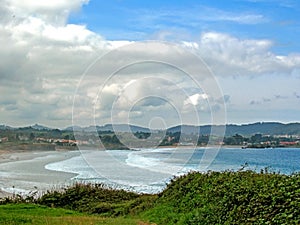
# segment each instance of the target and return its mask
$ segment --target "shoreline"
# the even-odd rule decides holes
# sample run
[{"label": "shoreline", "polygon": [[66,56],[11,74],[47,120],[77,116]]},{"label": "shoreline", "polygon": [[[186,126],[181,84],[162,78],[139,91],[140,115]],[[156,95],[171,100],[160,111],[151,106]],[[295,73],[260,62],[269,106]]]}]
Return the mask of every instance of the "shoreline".
[{"label": "shoreline", "polygon": [[[4,151],[0,150],[0,198],[8,197],[13,195],[13,193],[17,194],[25,190],[28,194],[31,191],[38,191],[40,194],[50,190],[60,190],[77,182],[71,179],[81,174],[74,172],[63,172],[64,169],[59,171],[46,169],[45,166],[52,163],[55,163],[73,158],[81,155],[83,153],[79,151],[62,150],[58,151],[32,150],[33,151],[18,150],[8,150]],[[178,148],[178,152],[182,150],[183,154],[185,149],[192,149],[196,148],[200,149],[204,149],[207,147],[193,146],[162,146],[162,148],[158,147],[156,149],[166,149],[166,151]],[[223,146],[214,146],[234,151],[237,150],[241,150],[241,146],[236,146],[224,145]],[[105,165],[98,165],[100,170],[109,166],[115,169],[115,165],[113,160],[109,161],[110,162],[105,161]],[[114,174],[119,176],[118,170],[114,170]],[[78,171],[76,170],[65,170],[68,171]],[[208,150],[213,146],[208,146]],[[257,149],[253,149],[254,152]],[[135,170],[134,167],[132,172]]]},{"label": "shoreline", "polygon": [[46,165],[52,163],[65,160],[73,157],[79,155],[79,152],[71,151],[46,151],[42,150],[38,151],[17,151],[19,150],[5,151],[0,150],[0,198],[10,197],[16,194],[29,194],[36,190],[39,194],[49,190],[60,189],[72,184],[72,178],[78,174],[56,171],[50,171],[45,168]]},{"label": "shoreline", "polygon": [[157,146],[158,149],[163,149],[167,148],[174,149],[176,148],[181,149],[191,148],[195,149],[198,148],[202,149],[207,148],[214,148],[212,147],[219,148],[235,148],[239,149],[243,147],[243,145],[216,145],[200,146],[196,146],[182,145],[174,146],[176,145],[172,145],[168,146]]}]

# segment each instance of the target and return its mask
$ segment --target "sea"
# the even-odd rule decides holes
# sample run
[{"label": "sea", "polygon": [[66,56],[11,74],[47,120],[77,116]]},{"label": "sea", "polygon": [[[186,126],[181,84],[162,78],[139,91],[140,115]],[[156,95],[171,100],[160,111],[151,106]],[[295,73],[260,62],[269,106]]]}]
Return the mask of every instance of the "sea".
[{"label": "sea", "polygon": [[73,182],[92,183],[102,183],[110,187],[118,189],[124,189],[141,193],[157,193],[163,190],[170,181],[174,178],[192,171],[206,172],[209,171],[224,171],[228,170],[235,171],[241,170],[266,171],[284,174],[291,174],[300,172],[300,148],[272,148],[262,149],[220,148],[215,147],[203,148],[196,148],[183,147],[179,148],[166,148],[144,149],[138,149],[134,151],[122,150],[110,150],[104,151],[82,150],[79,155],[57,162],[53,162],[45,166],[46,170],[74,173]]}]

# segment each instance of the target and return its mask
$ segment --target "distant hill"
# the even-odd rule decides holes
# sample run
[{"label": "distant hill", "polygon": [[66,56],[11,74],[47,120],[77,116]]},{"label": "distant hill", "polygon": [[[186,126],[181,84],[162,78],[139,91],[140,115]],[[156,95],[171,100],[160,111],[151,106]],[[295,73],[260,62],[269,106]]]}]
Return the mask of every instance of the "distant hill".
[{"label": "distant hill", "polygon": [[9,126],[4,125],[0,125],[0,130],[12,130],[13,128]]},{"label": "distant hill", "polygon": [[106,124],[108,125],[101,126],[97,126],[97,130],[100,131],[107,131],[124,132],[133,132],[131,133],[140,132],[150,132],[150,129],[134,125],[120,124],[111,125],[113,124]]},{"label": "distant hill", "polygon": [[78,132],[79,131],[83,131],[84,128],[83,128],[79,126],[70,126],[62,130],[65,131],[77,131]]},{"label": "distant hill", "polygon": [[111,124],[107,124],[103,126],[91,126],[85,127],[75,126],[71,126],[64,129],[66,131],[86,132],[92,132],[96,130],[97,128],[97,131],[106,131],[125,132],[134,132],[132,133],[141,132],[150,132],[150,129],[134,125],[118,124],[113,125]]},{"label": "distant hill", "polygon": [[[258,133],[269,135],[286,135],[284,134],[291,135],[300,135],[300,123],[292,123],[286,124],[275,122],[265,122],[261,123],[246,124],[240,125],[230,124],[226,125],[226,129],[225,136],[231,136],[235,134],[239,134],[249,136],[247,135],[252,135]],[[181,126],[170,127],[167,131],[173,133],[181,131],[183,133],[188,134],[197,133],[199,130],[201,135],[210,135],[212,127],[215,129],[224,129],[224,126],[220,125],[220,126],[215,125],[211,126],[212,125],[196,126],[183,125]]]},{"label": "distant hill", "polygon": [[[261,122],[263,123],[257,122],[259,123],[246,124],[238,125],[234,124],[230,124],[226,125],[226,129],[225,136],[231,136],[235,134],[239,134],[243,135],[248,136],[258,133],[269,135],[293,135],[300,134],[300,123],[293,123],[285,124],[277,122]],[[212,127],[211,125],[196,126],[190,125],[179,125],[167,129],[168,132],[173,133],[177,132],[181,132],[188,135],[195,134],[199,133],[203,135],[210,135]],[[104,131],[127,132],[150,132],[150,129],[134,125],[118,124],[115,125],[109,124],[102,126],[96,126],[97,131]],[[83,128],[76,126],[73,130],[79,131],[83,131],[88,132],[95,131],[95,127],[91,126]],[[219,131],[217,130],[224,129],[224,125],[213,125],[214,130]],[[71,129],[71,127],[66,129]]]},{"label": "distant hill", "polygon": [[48,131],[53,129],[42,125],[36,124],[33,125],[24,127],[13,127],[5,125],[0,125],[0,130],[15,130],[19,129],[26,130],[46,130]]},{"label": "distant hill", "polygon": [[[211,135],[212,126],[217,131],[226,128],[225,136],[231,136],[237,134],[248,136],[258,133],[269,135],[300,135],[300,123],[291,123],[285,124],[277,122],[259,122],[257,123],[237,125],[236,124],[220,125],[205,125],[201,126],[185,125],[180,125],[168,128],[167,131],[171,133],[180,132],[188,135],[195,134],[199,133],[203,135]],[[126,132],[130,132],[134,133],[139,132],[149,133],[151,129],[135,125],[119,124],[114,125],[110,124],[107,124],[103,126],[90,126],[86,127],[74,126],[70,126],[60,131],[93,132],[97,129],[97,131],[105,131]],[[5,125],[0,125],[0,130],[15,130],[17,129],[31,131],[38,130],[40,131],[45,130],[43,131],[60,130],[58,129],[50,128],[39,124],[35,124],[35,125],[27,127],[13,128],[9,126]]]},{"label": "distant hill", "polygon": [[51,130],[53,129],[42,125],[36,124],[34,125],[33,125],[30,127],[36,130]]},{"label": "distant hill", "polygon": [[[175,126],[168,129],[167,131],[171,133],[181,132],[185,134],[194,134],[192,133],[196,134],[199,133],[200,126],[199,128],[199,126],[187,125],[177,125],[179,126]],[[206,133],[210,133],[210,129],[209,127],[209,132],[203,132]]]}]

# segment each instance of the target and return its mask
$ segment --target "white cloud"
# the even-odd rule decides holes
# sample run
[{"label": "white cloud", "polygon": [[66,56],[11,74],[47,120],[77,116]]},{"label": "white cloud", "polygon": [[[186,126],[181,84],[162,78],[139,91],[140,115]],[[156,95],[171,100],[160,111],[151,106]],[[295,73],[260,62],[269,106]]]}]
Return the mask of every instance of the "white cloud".
[{"label": "white cloud", "polygon": [[247,14],[249,15],[240,15],[236,16],[228,15],[224,15],[219,17],[218,20],[230,21],[245,24],[255,24],[260,23],[265,20],[263,15]]},{"label": "white cloud", "polygon": [[46,1],[24,0],[21,1],[17,0],[3,0],[3,4],[9,8],[11,15],[17,18],[26,18],[29,16],[35,15],[37,17],[41,18],[46,21],[57,24],[65,24],[71,12],[79,11],[83,4],[87,4],[89,0],[56,0]]},{"label": "white cloud", "polygon": [[192,95],[187,98],[184,102],[184,104],[190,104],[195,105],[193,106],[199,105],[202,100],[208,100],[208,95],[204,93],[205,94],[201,94],[197,93],[197,94]]},{"label": "white cloud", "polygon": [[242,75],[255,76],[265,74],[291,74],[300,68],[300,54],[292,54],[285,56],[278,56],[272,52],[273,43],[269,40],[241,39],[223,33],[211,32],[207,32],[202,34],[198,42],[192,43],[183,42],[182,45],[199,55],[211,68],[214,73],[218,76],[233,76]]},{"label": "white cloud", "polygon": [[248,24],[248,25],[259,24],[267,22],[269,20],[263,14],[259,14],[255,12],[242,11],[236,12],[229,10],[223,10],[218,8],[203,6],[205,5],[198,5],[191,7],[178,9],[174,8],[162,9],[158,9],[154,12],[150,9],[151,10],[141,9],[136,9],[130,13],[137,15],[132,22],[132,26],[138,28],[142,27],[148,29],[161,30],[163,31],[158,38],[164,38],[170,35],[169,31],[173,29],[178,30],[192,27],[197,28],[202,27],[200,26],[206,27],[208,23],[215,22],[225,23]]},{"label": "white cloud", "polygon": [[[92,32],[82,25],[70,24],[66,23],[70,13],[81,9],[82,4],[89,2],[84,0],[66,1],[53,1],[47,2],[24,0],[26,1],[18,1],[14,0],[8,1],[2,1],[0,10],[2,17],[0,20],[0,43],[1,47],[0,56],[0,81],[1,79],[0,87],[6,97],[7,104],[1,107],[6,123],[11,124],[18,123],[15,118],[26,118],[29,124],[33,120],[47,124],[47,117],[58,110],[62,112],[71,112],[73,94],[80,77],[86,68],[98,55],[108,51],[109,44],[99,35]],[[71,113],[65,120],[65,124],[71,124]],[[55,117],[51,115],[53,125],[56,126]],[[9,91],[5,88],[7,86],[11,87]],[[13,113],[6,113],[8,109]]]},{"label": "white cloud", "polygon": [[[22,118],[29,123],[38,122],[60,127],[71,124],[73,97],[77,85],[82,75],[89,65],[99,56],[113,49],[132,43],[128,41],[107,41],[100,35],[93,32],[83,25],[71,24],[67,22],[69,14],[78,10],[89,1],[84,0],[66,1],[53,0],[49,2],[28,0],[24,1],[13,0],[2,1],[0,11],[1,15],[0,22],[0,82],[0,109],[3,122],[13,125],[23,123]],[[131,109],[131,119],[138,118],[140,122],[150,121],[150,116],[157,116],[168,119],[174,123],[178,123],[176,112],[186,117],[189,124],[194,122],[193,111],[209,111],[209,108],[219,109],[222,96],[213,96],[209,93],[205,93],[205,88],[210,86],[199,70],[199,82],[202,86],[198,85],[186,74],[176,69],[177,65],[189,68],[197,67],[196,62],[187,60],[183,50],[181,57],[174,56],[171,48],[162,48],[159,44],[154,48],[144,49],[134,48],[130,51],[124,52],[117,58],[102,61],[103,66],[101,71],[96,69],[90,80],[80,82],[82,88],[77,94],[81,109],[76,116],[87,118],[88,123],[92,122],[94,109],[89,107],[96,104],[97,117],[102,124],[109,121],[113,104],[118,113],[119,119],[126,119]],[[272,52],[273,43],[269,40],[263,40],[239,39],[227,34],[212,32],[206,32],[201,35],[198,41],[192,42],[184,42],[180,45],[192,51],[202,58],[210,67],[217,78],[236,75],[253,77],[268,74],[292,74],[300,70],[300,56],[296,54],[284,55],[277,55]],[[121,70],[105,83],[105,78],[110,68],[124,65],[130,59],[140,60],[144,55],[164,57],[173,60],[174,66],[157,62],[136,64]],[[223,19],[249,22],[256,19],[260,20],[260,16],[229,17],[223,13]],[[100,96],[96,96],[104,86]]]}]

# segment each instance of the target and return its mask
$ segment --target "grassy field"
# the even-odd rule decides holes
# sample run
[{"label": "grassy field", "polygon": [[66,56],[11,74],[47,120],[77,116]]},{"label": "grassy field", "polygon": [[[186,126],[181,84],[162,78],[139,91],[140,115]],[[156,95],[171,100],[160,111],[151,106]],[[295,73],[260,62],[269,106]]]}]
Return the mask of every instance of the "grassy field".
[{"label": "grassy field", "polygon": [[38,198],[31,196],[26,198],[18,197],[13,199],[7,198],[0,201],[0,224],[121,224],[136,224],[140,225],[153,224],[173,224],[192,225],[196,224],[205,225],[217,224],[224,225],[257,224],[300,225],[300,174],[284,175],[262,171],[258,173],[250,171],[224,172],[191,173],[174,179],[163,192],[155,195],[138,194],[121,190],[114,190],[101,185],[89,185],[78,184],[59,192],[55,191],[49,192]]},{"label": "grassy field", "polygon": [[82,213],[77,212],[70,210],[54,208],[32,204],[8,204],[0,206],[0,225],[21,225],[25,224],[44,225],[75,225],[96,224],[103,225],[101,224],[110,225],[120,224],[129,225],[146,224],[136,219],[124,218],[106,218],[100,217],[96,215],[89,215]]}]

